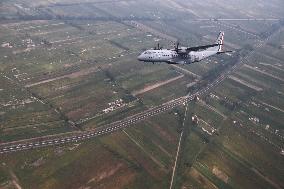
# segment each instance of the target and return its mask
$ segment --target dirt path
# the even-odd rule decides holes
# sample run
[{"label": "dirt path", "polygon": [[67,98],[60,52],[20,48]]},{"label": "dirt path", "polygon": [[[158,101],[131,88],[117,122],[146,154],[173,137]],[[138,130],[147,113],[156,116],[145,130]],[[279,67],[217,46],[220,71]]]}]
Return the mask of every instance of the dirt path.
[{"label": "dirt path", "polygon": [[[11,182],[11,183],[14,187],[12,188],[18,189],[22,189],[22,188],[19,183],[19,180],[15,173],[13,171],[6,163],[2,162],[0,166],[4,169],[8,171],[10,176]],[[0,187],[1,189],[3,188],[1,187]]]},{"label": "dirt path", "polygon": [[188,104],[186,104],[186,108],[185,110],[184,117],[182,125],[182,131],[179,138],[179,141],[176,154],[175,159],[175,161],[172,174],[170,185],[170,189],[174,188],[173,187],[174,179],[176,170],[177,162],[179,155],[181,145],[181,141],[183,136],[185,124],[187,113],[188,108]]},{"label": "dirt path", "polygon": [[164,0],[168,6],[172,8],[173,6],[176,10],[177,9],[181,11],[187,12],[192,14],[198,18],[200,18],[200,16],[198,14],[198,10],[191,9],[187,6],[182,5],[177,2],[176,2],[172,0]]},{"label": "dirt path", "polygon": [[56,43],[60,43],[68,41],[73,41],[74,40],[86,38],[91,36],[81,36],[79,37],[69,38],[55,41],[51,41],[49,42],[53,44]]},{"label": "dirt path", "polygon": [[227,119],[227,116],[222,113],[215,108],[211,106],[210,105],[205,103],[205,102],[201,100],[199,101],[201,105],[205,106],[209,109],[213,111],[222,117],[224,118],[222,119]]},{"label": "dirt path", "polygon": [[43,123],[31,124],[23,126],[15,127],[6,127],[2,129],[3,132],[7,132],[16,130],[20,129],[24,129],[29,128],[43,126],[47,126],[51,124],[55,124],[57,123],[64,122],[64,120],[60,120],[58,121],[54,121]]},{"label": "dirt path", "polygon": [[143,89],[132,92],[132,95],[136,96],[147,92],[162,86],[170,83],[184,77],[184,75],[179,75],[181,76],[178,76],[174,78],[161,82],[155,84],[150,86],[147,86],[144,88]]},{"label": "dirt path", "polygon": [[169,157],[172,158],[172,155],[160,145],[153,141],[154,146],[155,145],[163,152]]},{"label": "dirt path", "polygon": [[19,183],[19,181],[17,177],[12,170],[9,170],[9,172],[11,176],[13,185],[15,186],[15,188],[19,189],[23,189],[22,188]]},{"label": "dirt path", "polygon": [[284,113],[284,110],[274,106],[268,104],[263,102],[261,102],[262,104],[274,109],[279,111],[283,113]]},{"label": "dirt path", "polygon": [[254,52],[260,56],[263,56],[278,63],[282,63],[283,61],[283,60],[276,58],[266,54],[258,52]]},{"label": "dirt path", "polygon": [[276,183],[274,182],[270,179],[262,174],[257,170],[255,168],[251,168],[252,171],[262,178],[269,183],[274,187],[277,189],[281,189],[283,187],[281,187]]},{"label": "dirt path", "polygon": [[262,65],[271,67],[280,71],[284,71],[284,69],[281,68],[277,66],[270,64],[260,62],[259,64]]},{"label": "dirt path", "polygon": [[218,187],[213,184],[210,180],[197,170],[196,169],[192,167],[190,170],[189,174],[195,179],[197,180],[197,182],[201,184],[204,188],[209,189],[219,189]]},{"label": "dirt path", "polygon": [[[66,24],[63,22],[59,22],[61,23],[47,24],[43,25],[31,26],[20,28],[15,29],[18,31],[28,30],[35,29],[39,29],[48,27],[53,26],[51,27],[56,26],[62,25]],[[39,24],[41,24],[40,22]]]},{"label": "dirt path", "polygon": [[236,26],[226,23],[222,22],[217,22],[219,21],[215,22],[217,24],[228,28],[236,31],[239,32],[249,35],[250,35],[258,39],[259,37],[259,36],[251,32],[249,32],[241,28],[237,28]]},{"label": "dirt path", "polygon": [[176,65],[171,65],[174,67],[181,70],[182,71],[188,74],[197,78],[197,79],[201,79],[201,76],[198,75],[194,73],[189,71],[189,70],[182,68],[181,67]]},{"label": "dirt path", "polygon": [[263,89],[254,85],[251,84],[245,81],[233,76],[229,76],[228,78],[229,78],[236,82],[246,86],[247,87],[254,90],[258,92],[263,91]]},{"label": "dirt path", "polygon": [[26,89],[27,88],[35,86],[46,83],[62,79],[67,78],[73,79],[74,78],[87,75],[91,73],[93,73],[99,70],[97,67],[91,67],[93,68],[88,68],[80,70],[80,71],[69,74],[64,75],[49,79],[34,83],[25,85]]},{"label": "dirt path", "polygon": [[150,159],[154,162],[165,172],[167,171],[163,164],[154,157],[142,147],[139,143],[134,140],[136,139],[133,139],[124,129],[123,131],[131,141],[137,145]]},{"label": "dirt path", "polygon": [[[225,48],[227,46],[233,49],[241,49],[241,47],[239,45],[231,43],[225,40],[225,44],[224,42]],[[210,41],[215,40],[216,40],[216,36],[215,36],[208,35],[204,36],[204,38],[210,40]]]},{"label": "dirt path", "polygon": [[145,25],[139,22],[135,21],[131,21],[130,24],[135,25],[135,27],[145,32],[147,32],[152,33],[152,34],[164,39],[165,39],[175,42],[177,41],[177,38],[171,36],[163,33],[155,29]]},{"label": "dirt path", "polygon": [[279,80],[283,82],[284,82],[284,79],[281,78],[266,72],[256,68],[248,65],[246,64],[244,64],[244,67],[246,67],[255,71],[263,74],[267,76],[269,76],[277,80]]},{"label": "dirt path", "polygon": [[206,125],[211,128],[215,128],[212,126],[204,120],[199,117],[198,119]]}]

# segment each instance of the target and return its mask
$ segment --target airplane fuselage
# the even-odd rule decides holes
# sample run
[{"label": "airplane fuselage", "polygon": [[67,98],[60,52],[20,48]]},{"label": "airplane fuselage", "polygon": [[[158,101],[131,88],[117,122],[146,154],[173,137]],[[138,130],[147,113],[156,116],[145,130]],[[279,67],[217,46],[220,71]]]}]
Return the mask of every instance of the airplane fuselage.
[{"label": "airplane fuselage", "polygon": [[194,52],[184,53],[178,53],[174,50],[170,49],[162,49],[158,50],[149,50],[145,51],[140,55],[138,56],[138,60],[146,62],[154,62],[152,63],[159,62],[165,62],[171,64],[188,64],[201,61],[201,60],[218,53],[215,51],[210,51],[210,50]]},{"label": "airplane fuselage", "polygon": [[220,32],[217,38],[215,43],[211,45],[206,45],[194,47],[179,47],[179,43],[178,42],[175,49],[160,49],[158,43],[158,48],[147,50],[142,53],[138,56],[138,60],[140,61],[149,62],[165,62],[169,64],[190,64],[196,62],[198,62],[204,59],[216,54],[226,53],[226,52],[222,50],[224,37],[224,32]]}]

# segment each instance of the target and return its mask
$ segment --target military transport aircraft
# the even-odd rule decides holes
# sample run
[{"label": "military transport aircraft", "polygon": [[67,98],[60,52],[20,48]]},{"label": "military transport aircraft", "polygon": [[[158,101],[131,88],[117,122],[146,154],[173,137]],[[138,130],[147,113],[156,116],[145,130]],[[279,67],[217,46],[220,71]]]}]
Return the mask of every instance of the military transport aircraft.
[{"label": "military transport aircraft", "polygon": [[154,62],[165,62],[169,64],[189,64],[200,61],[213,55],[218,54],[230,52],[233,52],[231,51],[223,51],[222,48],[223,48],[224,32],[220,32],[220,33],[215,43],[216,44],[202,46],[192,47],[179,47],[179,43],[177,43],[176,47],[173,49],[166,49],[160,48],[158,43],[158,47],[150,50],[147,50],[142,53],[138,56],[138,60],[140,61],[156,63]]}]

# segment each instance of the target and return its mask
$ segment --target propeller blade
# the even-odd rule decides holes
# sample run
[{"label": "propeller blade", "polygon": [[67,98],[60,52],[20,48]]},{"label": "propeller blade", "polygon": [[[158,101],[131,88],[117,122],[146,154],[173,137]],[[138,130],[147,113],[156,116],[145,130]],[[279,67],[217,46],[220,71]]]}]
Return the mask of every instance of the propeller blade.
[{"label": "propeller blade", "polygon": [[178,53],[179,49],[179,42],[177,42],[176,45],[175,51]]}]

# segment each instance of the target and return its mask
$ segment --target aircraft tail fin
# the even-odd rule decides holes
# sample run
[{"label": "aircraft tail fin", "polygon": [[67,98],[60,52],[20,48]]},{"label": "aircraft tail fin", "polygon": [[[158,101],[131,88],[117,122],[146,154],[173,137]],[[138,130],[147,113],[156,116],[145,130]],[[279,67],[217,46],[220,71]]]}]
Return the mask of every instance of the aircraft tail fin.
[{"label": "aircraft tail fin", "polygon": [[220,45],[218,47],[218,52],[222,52],[223,50],[223,45],[224,37],[224,33],[225,32],[221,31],[218,36],[217,41],[216,39],[216,44]]}]

